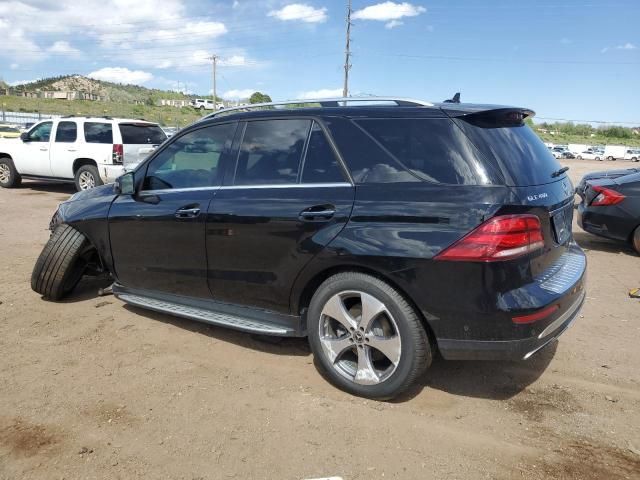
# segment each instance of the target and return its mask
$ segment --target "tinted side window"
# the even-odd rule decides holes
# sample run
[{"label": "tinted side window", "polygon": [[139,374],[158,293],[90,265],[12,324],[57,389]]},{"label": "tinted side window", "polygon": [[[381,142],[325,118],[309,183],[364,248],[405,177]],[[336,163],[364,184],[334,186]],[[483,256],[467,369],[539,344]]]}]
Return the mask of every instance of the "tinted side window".
[{"label": "tinted side window", "polygon": [[229,150],[236,127],[235,123],[205,127],[188,133],[178,138],[157,155],[149,164],[143,187],[144,190],[151,190],[216,186],[221,184],[221,172],[219,168],[222,156]]},{"label": "tinted side window", "polygon": [[311,120],[288,119],[284,120],[248,121],[240,149],[235,177],[235,185],[279,184],[297,183],[300,162],[305,142],[307,138],[311,124]]},{"label": "tinted side window", "polygon": [[368,136],[350,120],[335,118],[326,118],[325,121],[345,160],[353,178],[356,183],[389,183],[420,182],[417,177],[408,171],[397,161],[389,155]]},{"label": "tinted side window", "polygon": [[57,127],[55,141],[61,143],[72,143],[76,141],[77,137],[77,124],[72,121],[62,121],[64,122],[59,122]]},{"label": "tinted side window", "polygon": [[43,122],[35,127],[34,129],[29,132],[29,137],[30,141],[35,142],[49,142],[50,138],[50,134],[52,129],[52,122]]},{"label": "tinted side window", "polygon": [[85,142],[89,143],[112,144],[113,142],[112,125],[108,123],[85,122],[84,127]]},{"label": "tinted side window", "polygon": [[304,162],[302,177],[302,183],[324,183],[343,182],[345,179],[337,158],[323,131],[315,121],[311,131]]},{"label": "tinted side window", "polygon": [[383,119],[379,120],[362,120],[357,123],[363,128],[413,174],[432,183],[475,185],[489,183],[488,176],[484,171],[474,147],[461,130],[450,119]]},{"label": "tinted side window", "polygon": [[140,123],[120,123],[119,128],[121,133],[123,144],[161,144],[167,137],[163,130],[159,126]]}]

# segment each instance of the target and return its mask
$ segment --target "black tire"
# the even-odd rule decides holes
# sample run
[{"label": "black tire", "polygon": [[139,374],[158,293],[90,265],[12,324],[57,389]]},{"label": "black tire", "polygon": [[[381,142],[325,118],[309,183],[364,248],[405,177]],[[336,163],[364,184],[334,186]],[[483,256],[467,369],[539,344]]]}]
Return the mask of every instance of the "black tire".
[{"label": "black tire", "polygon": [[[414,384],[432,362],[432,351],[427,334],[418,315],[407,301],[398,291],[379,279],[369,275],[357,272],[346,272],[332,276],[320,285],[311,300],[307,316],[307,323],[309,340],[317,365],[328,380],[339,388],[356,395],[377,400],[387,400],[397,396]],[[328,357],[323,344],[329,337],[325,335],[327,322],[336,322],[322,315],[325,305],[338,295],[349,295],[355,292],[363,293],[382,303],[386,310],[383,314],[371,318],[381,318],[388,330],[392,328],[397,331],[387,339],[399,341],[397,352],[398,359],[395,364],[380,351],[367,344],[369,337],[373,341],[377,333],[373,332],[373,326],[380,320],[375,320],[370,323],[371,332],[366,339],[366,331],[355,339],[359,333],[358,329],[351,329],[351,333],[345,329],[339,335],[329,340],[351,341],[333,360]],[[358,368],[359,352],[367,352],[367,358],[375,362],[381,361],[389,364],[385,371],[389,372],[375,377],[378,382],[374,384],[366,384],[356,383]],[[352,357],[356,359],[351,379],[341,366],[343,362],[354,364]],[[388,321],[387,312],[392,316],[393,325]],[[363,315],[349,318],[356,320]],[[339,328],[344,325],[335,323]],[[377,360],[370,355],[377,355]],[[345,360],[340,360],[346,355]]]},{"label": "black tire", "polygon": [[582,157],[583,156],[579,155],[576,157],[578,160],[582,160]]},{"label": "black tire", "polygon": [[80,280],[86,269],[89,257],[93,249],[86,237],[81,233],[69,225],[61,224],[55,230],[37,260],[32,273],[31,286],[33,290],[49,300],[59,300],[72,291]]},{"label": "black tire", "polygon": [[639,254],[640,254],[640,226],[637,226],[635,230],[633,234],[632,233],[631,243],[635,251]]},{"label": "black tire", "polygon": [[6,188],[12,188],[20,186],[21,182],[21,177],[15,168],[12,159],[8,157],[0,157],[0,186]]},{"label": "black tire", "polygon": [[595,159],[597,161],[601,161],[601,158],[598,156],[596,156]]},{"label": "black tire", "polygon": [[631,158],[632,162],[638,162],[638,158],[637,157],[633,157]]},{"label": "black tire", "polygon": [[[77,191],[81,191],[98,186],[103,185],[103,182],[99,174],[97,167],[93,165],[83,165],[76,171],[75,178],[75,185]],[[93,184],[91,186],[87,186],[88,182]]]},{"label": "black tire", "polygon": [[611,161],[614,161],[614,157],[610,156],[609,157],[608,155],[607,160]]}]

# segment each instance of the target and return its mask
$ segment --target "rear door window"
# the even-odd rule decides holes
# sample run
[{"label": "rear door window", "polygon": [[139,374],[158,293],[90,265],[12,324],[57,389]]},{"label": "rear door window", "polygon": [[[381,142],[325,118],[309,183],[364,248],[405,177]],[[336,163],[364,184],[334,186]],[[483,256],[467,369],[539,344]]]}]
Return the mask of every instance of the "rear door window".
[{"label": "rear door window", "polygon": [[473,185],[490,183],[488,175],[475,149],[471,143],[450,119],[409,119],[395,118],[393,119],[379,119],[361,120],[356,122],[399,163],[416,177],[433,183],[459,185]]},{"label": "rear door window", "polygon": [[315,122],[314,123],[310,135],[305,157],[302,175],[302,183],[331,183],[344,182],[345,178],[337,157],[321,127]]},{"label": "rear door window", "polygon": [[84,129],[85,141],[88,143],[111,144],[113,143],[112,125],[108,123],[90,122],[84,122]]},{"label": "rear door window", "polygon": [[57,143],[72,143],[76,141],[77,137],[77,126],[76,122],[70,121],[62,121],[58,123],[56,132],[55,141]]},{"label": "rear door window", "polygon": [[298,174],[305,143],[311,126],[311,120],[295,119],[284,119],[282,120],[267,120],[251,121],[247,123],[239,153],[235,176],[235,185],[253,185],[294,184],[298,182]]},{"label": "rear door window", "polygon": [[123,144],[150,144],[157,145],[163,142],[167,137],[163,130],[159,126],[142,123],[121,123],[119,126]]}]

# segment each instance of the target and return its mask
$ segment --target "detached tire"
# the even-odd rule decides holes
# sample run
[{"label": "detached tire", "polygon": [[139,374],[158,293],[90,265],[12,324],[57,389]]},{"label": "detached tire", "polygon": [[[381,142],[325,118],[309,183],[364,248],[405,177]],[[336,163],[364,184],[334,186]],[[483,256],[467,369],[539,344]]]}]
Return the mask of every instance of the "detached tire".
[{"label": "detached tire", "polygon": [[0,157],[0,186],[6,188],[11,188],[18,187],[21,183],[21,177],[18,173],[15,167],[11,158],[7,157]]},{"label": "detached tire", "polygon": [[640,226],[638,226],[632,235],[631,242],[633,247],[638,254],[640,254]]},{"label": "detached tire", "polygon": [[358,272],[345,272],[330,277],[317,289],[311,301],[307,315],[309,340],[317,365],[328,380],[339,388],[356,395],[379,400],[388,400],[400,394],[417,381],[432,362],[432,353],[428,337],[419,317],[412,307],[399,292],[378,278]]},{"label": "detached tire", "polygon": [[92,165],[83,165],[76,171],[75,178],[75,185],[77,191],[82,191],[99,186],[104,184],[101,178],[98,170],[96,166]]},{"label": "detached tire", "polygon": [[93,248],[85,236],[69,225],[63,224],[57,227],[38,258],[33,270],[31,280],[31,288],[49,300],[59,300],[72,291],[80,280],[87,267],[87,259]]}]

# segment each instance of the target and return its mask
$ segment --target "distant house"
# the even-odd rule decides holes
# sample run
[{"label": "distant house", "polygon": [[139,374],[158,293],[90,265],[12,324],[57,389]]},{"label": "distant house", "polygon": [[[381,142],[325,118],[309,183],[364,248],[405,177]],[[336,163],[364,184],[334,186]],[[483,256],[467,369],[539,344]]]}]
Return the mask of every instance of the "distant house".
[{"label": "distant house", "polygon": [[96,101],[103,100],[102,96],[95,93],[75,90],[69,91],[51,91],[29,92],[26,93],[38,93],[40,98],[54,99],[69,100],[85,100]]},{"label": "distant house", "polygon": [[636,135],[640,135],[640,127],[635,127],[637,128],[632,128],[632,134]]},{"label": "distant house", "polygon": [[188,99],[160,99],[157,103],[158,106],[169,106],[179,108],[186,107],[190,105],[190,104]]}]

